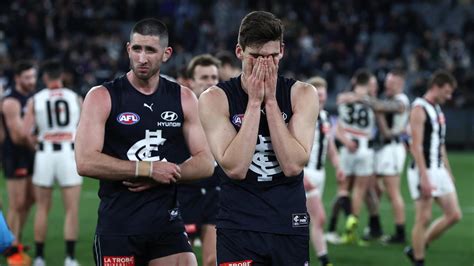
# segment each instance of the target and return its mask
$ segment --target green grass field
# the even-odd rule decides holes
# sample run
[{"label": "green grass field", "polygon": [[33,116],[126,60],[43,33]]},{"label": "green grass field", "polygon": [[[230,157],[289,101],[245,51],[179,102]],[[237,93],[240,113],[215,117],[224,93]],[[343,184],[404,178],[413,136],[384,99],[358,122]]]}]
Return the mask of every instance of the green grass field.
[{"label": "green grass field", "polygon": [[[433,266],[437,265],[468,266],[474,265],[474,153],[460,152],[451,152],[449,156],[456,180],[456,185],[463,214],[463,220],[456,225],[438,240],[431,244],[426,257],[427,265]],[[403,246],[384,246],[377,243],[371,243],[369,247],[346,246],[337,246],[329,245],[330,258],[336,266],[364,266],[377,265],[392,266],[411,265],[402,253]],[[98,199],[97,195],[98,181],[91,179],[86,179],[84,183],[80,211],[80,234],[76,251],[79,262],[84,266],[94,265],[92,254],[92,243],[97,214]],[[45,247],[47,264],[52,266],[63,265],[64,257],[63,225],[63,212],[61,199],[59,191],[55,191],[53,207],[49,219],[48,235]],[[409,195],[405,175],[403,175],[402,190],[406,205],[407,225],[407,234],[412,230],[414,207]],[[335,181],[332,168],[328,168],[324,200],[327,213],[335,191]],[[386,233],[393,233],[393,228],[392,216],[389,203],[384,197],[381,207],[382,222]],[[27,245],[34,246],[32,225],[33,215],[31,212],[25,229],[23,242]],[[0,191],[4,204],[6,201],[4,178],[0,178]],[[311,265],[319,265],[313,249],[311,251]],[[361,216],[361,228],[365,225],[367,216],[365,212]],[[438,207],[434,207],[433,217],[439,216],[441,212]],[[1,257],[0,265],[5,265],[5,260]],[[199,261],[200,259],[200,250],[196,250]],[[33,257],[35,251],[31,250],[29,254]],[[342,217],[338,228],[342,228]]]}]

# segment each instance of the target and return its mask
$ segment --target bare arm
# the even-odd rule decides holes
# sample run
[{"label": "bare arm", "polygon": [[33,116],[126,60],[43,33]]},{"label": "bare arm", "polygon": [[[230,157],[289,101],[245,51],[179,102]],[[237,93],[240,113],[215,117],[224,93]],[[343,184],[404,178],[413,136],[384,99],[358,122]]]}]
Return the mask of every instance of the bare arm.
[{"label": "bare arm", "polygon": [[448,171],[449,174],[452,180],[455,181],[454,174],[453,176],[452,171],[450,165],[449,160],[447,155],[446,146],[443,144],[441,148],[442,158],[443,156],[443,161],[444,165]]},{"label": "bare arm", "polygon": [[420,179],[420,184],[421,192],[423,197],[429,197],[431,194],[431,186],[429,183],[427,168],[425,161],[425,157],[423,152],[424,124],[426,120],[426,116],[425,112],[422,107],[418,106],[412,109],[410,116],[410,124],[412,136],[412,142],[410,146],[410,150],[417,166],[419,171]]},{"label": "bare arm", "polygon": [[342,127],[340,122],[338,122],[336,126],[336,139],[340,141],[343,145],[347,147],[350,152],[355,152],[357,149],[357,145],[354,141],[347,137]]},{"label": "bare arm", "polygon": [[330,137],[328,145],[328,155],[331,162],[335,169],[336,173],[336,177],[339,182],[340,182],[344,181],[345,177],[345,175],[340,166],[339,156],[338,153],[335,143],[334,139],[331,137]]},{"label": "bare arm", "polygon": [[283,172],[287,176],[293,176],[297,175],[302,171],[310,156],[314,134],[319,108],[317,91],[313,86],[302,82],[298,82],[293,85],[291,92],[292,109],[293,113],[287,127],[283,119],[281,111],[276,100],[266,100],[265,105],[266,116],[268,123],[272,145]]},{"label": "bare arm", "polygon": [[214,168],[214,160],[209,148],[198,114],[198,102],[194,93],[189,88],[182,87],[181,92],[181,98],[183,109],[185,119],[183,129],[184,136],[191,155],[191,157],[180,165],[181,171],[181,178],[184,180],[188,180],[208,177],[212,175]]},{"label": "bare arm", "polygon": [[[106,88],[102,86],[98,86],[93,88],[87,95],[82,106],[81,117],[77,131],[75,140],[76,146],[75,153],[78,173],[83,176],[87,176],[99,179],[120,181],[134,177],[138,162],[118,159],[102,153],[105,131],[105,125],[111,110],[111,98]],[[159,182],[164,183],[176,182],[179,177],[179,167],[174,163],[156,161],[152,163],[143,163],[147,174],[138,174],[143,177],[147,177],[151,171],[151,178]]]},{"label": "bare arm", "polygon": [[229,120],[229,114],[228,101],[224,91],[216,87],[211,87],[200,96],[199,103],[199,114],[212,152],[216,160],[225,172],[230,178],[242,180],[245,178],[253,157],[258,133],[261,112],[260,111],[260,102],[251,101],[249,100],[246,111],[244,115],[240,130],[237,132]]},{"label": "bare arm", "polygon": [[36,139],[33,134],[34,133],[33,131],[36,123],[35,119],[34,104],[33,98],[28,99],[27,108],[23,121],[23,133],[26,138],[27,138],[28,146],[33,150],[35,149]]},{"label": "bare arm", "polygon": [[371,107],[374,111],[374,112],[391,113],[400,113],[404,112],[406,107],[404,103],[401,101],[397,99],[383,100],[381,100],[375,97],[367,96],[362,99],[362,102],[367,105]]},{"label": "bare arm", "polygon": [[81,118],[77,129],[75,141],[75,154],[77,165],[77,170],[80,175],[101,179],[110,180],[123,180],[135,176],[135,162],[117,159],[102,152],[104,141],[105,125],[111,110],[111,98],[106,88],[102,86],[91,88],[85,99],[81,112]]},{"label": "bare arm", "polygon": [[26,146],[28,141],[24,133],[23,126],[23,121],[21,117],[21,106],[19,101],[12,98],[8,98],[3,101],[2,110],[4,114],[5,122],[6,126],[11,138],[13,143],[17,145],[22,145]]}]

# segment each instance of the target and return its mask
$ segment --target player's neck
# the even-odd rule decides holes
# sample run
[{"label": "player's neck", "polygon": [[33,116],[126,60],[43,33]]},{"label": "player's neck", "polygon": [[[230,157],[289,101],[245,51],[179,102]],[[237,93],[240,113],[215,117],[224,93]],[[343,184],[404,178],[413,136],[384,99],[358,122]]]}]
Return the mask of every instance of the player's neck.
[{"label": "player's neck", "polygon": [[429,91],[422,97],[431,104],[434,105],[436,104],[436,98],[434,94],[433,95],[432,91]]},{"label": "player's neck", "polygon": [[16,91],[21,94],[26,96],[27,95],[31,93],[26,89],[23,88],[23,87],[16,85],[18,86],[15,86]]},{"label": "player's neck", "polygon": [[127,74],[127,78],[132,86],[140,92],[147,95],[154,93],[158,87],[160,77],[158,72],[152,77],[146,80],[141,79],[136,76],[133,72],[134,71],[129,71]]},{"label": "player's neck", "polygon": [[57,89],[62,88],[64,87],[62,81],[60,80],[55,80],[57,81],[52,81],[47,83],[47,88],[52,89]]}]

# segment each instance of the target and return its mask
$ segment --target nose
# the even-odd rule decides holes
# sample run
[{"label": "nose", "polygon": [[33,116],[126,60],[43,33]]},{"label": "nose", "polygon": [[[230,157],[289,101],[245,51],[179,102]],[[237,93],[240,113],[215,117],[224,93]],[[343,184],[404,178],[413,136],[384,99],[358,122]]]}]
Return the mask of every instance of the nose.
[{"label": "nose", "polygon": [[146,57],[144,52],[140,52],[138,57],[138,61],[141,65],[142,64],[147,62]]}]

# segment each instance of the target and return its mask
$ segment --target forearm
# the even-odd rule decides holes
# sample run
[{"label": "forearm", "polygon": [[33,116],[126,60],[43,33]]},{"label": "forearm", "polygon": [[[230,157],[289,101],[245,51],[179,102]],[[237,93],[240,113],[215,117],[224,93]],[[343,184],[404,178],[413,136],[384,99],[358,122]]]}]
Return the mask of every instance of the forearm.
[{"label": "forearm", "polygon": [[211,156],[202,152],[191,157],[179,165],[181,170],[181,180],[192,180],[204,178],[209,177],[213,174],[214,168],[214,162]]},{"label": "forearm", "polygon": [[261,113],[260,108],[260,103],[255,103],[249,102],[242,122],[241,127],[222,155],[221,159],[219,163],[230,178],[239,179],[244,179],[250,166],[255,150],[255,146],[257,139]]},{"label": "forearm", "polygon": [[448,171],[451,177],[452,178],[454,179],[450,165],[449,160],[447,156],[446,146],[445,148],[444,144],[441,150],[443,159],[443,162],[445,167]]},{"label": "forearm", "polygon": [[335,146],[335,144],[333,140],[330,140],[330,142],[328,148],[328,155],[331,162],[335,169],[338,169],[340,165],[339,164],[339,158],[337,150]]},{"label": "forearm", "polygon": [[136,166],[136,161],[121,160],[97,151],[91,152],[87,154],[83,154],[76,151],[76,157],[77,167],[78,173],[82,176],[86,176],[98,179],[105,180],[120,181],[131,178],[135,176]]},{"label": "forearm", "polygon": [[396,100],[381,100],[374,97],[373,97],[368,96],[363,98],[363,103],[364,103],[372,108],[375,112],[392,113],[398,113],[403,112],[404,108],[403,104],[400,101]]},{"label": "forearm", "polygon": [[281,111],[276,101],[266,101],[265,107],[266,115],[273,149],[282,169],[286,176],[294,176],[300,173],[309,159],[310,150],[305,150],[304,146],[291,134],[282,117]]},{"label": "forearm", "polygon": [[421,145],[417,145],[413,144],[409,146],[416,165],[419,171],[420,175],[421,176],[425,176],[425,174],[427,171],[427,167],[425,162],[425,158],[423,152],[422,147]]}]

